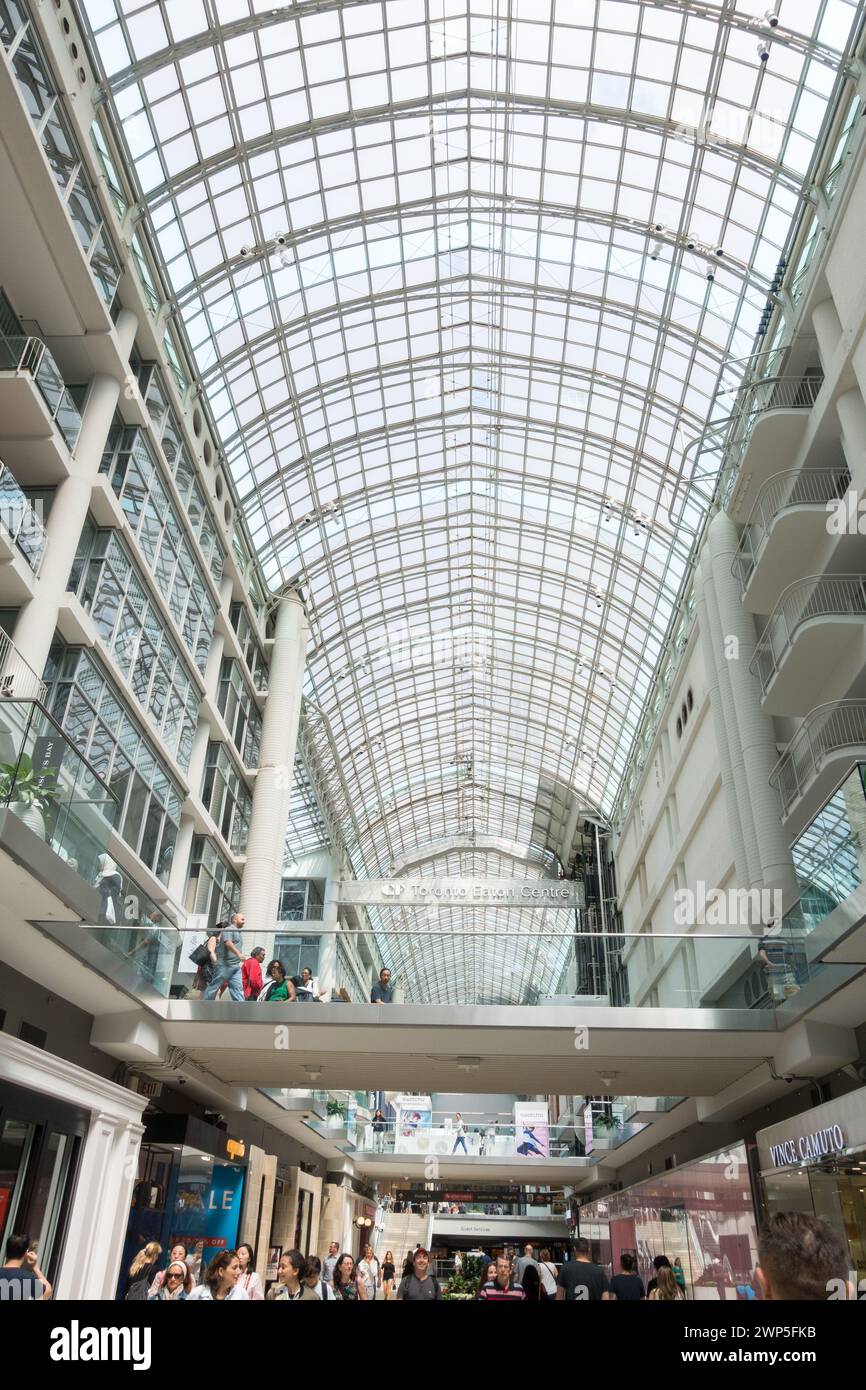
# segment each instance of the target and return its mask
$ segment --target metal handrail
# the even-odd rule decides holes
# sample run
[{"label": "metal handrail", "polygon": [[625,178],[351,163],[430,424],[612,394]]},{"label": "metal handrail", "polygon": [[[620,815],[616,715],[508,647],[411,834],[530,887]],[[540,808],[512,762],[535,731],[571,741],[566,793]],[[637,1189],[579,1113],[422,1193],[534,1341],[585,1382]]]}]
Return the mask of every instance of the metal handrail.
[{"label": "metal handrail", "polygon": [[72,449],[76,443],[82,422],[81,414],[66,385],[62,374],[45,342],[34,336],[0,335],[0,369],[28,375],[33,379],[49,411],[51,418],[57,425],[68,447]]},{"label": "metal handrail", "polygon": [[750,668],[759,678],[765,696],[793,641],[797,629],[809,620],[820,617],[856,615],[866,617],[866,575],[840,575],[836,576],[810,576],[797,580],[785,589],[759,640]]},{"label": "metal handrail", "polygon": [[844,496],[851,483],[851,475],[844,465],[839,468],[808,469],[804,470],[790,469],[772,475],[762,486],[758,494],[731,568],[745,591],[763,546],[776,519],[783,511],[798,505],[825,505]]},{"label": "metal handrail", "polygon": [[18,702],[33,701],[44,702],[47,688],[44,682],[29,665],[15,646],[13,641],[4,631],[0,630],[0,697]]},{"label": "metal handrail", "polygon": [[37,513],[11,471],[6,465],[0,462],[0,521],[27,561],[34,573],[38,574],[47,544],[47,533]]},{"label": "metal handrail", "polygon": [[750,381],[741,390],[731,416],[731,429],[725,449],[726,459],[719,478],[720,505],[725,506],[733,490],[739,468],[758,418],[774,410],[812,410],[825,381],[822,373],[811,375],[790,375],[771,377]]},{"label": "metal handrail", "polygon": [[824,761],[829,755],[847,748],[862,750],[866,748],[866,700],[843,700],[818,706],[809,713],[777,763],[769,778],[770,784],[779,790],[783,816],[787,816],[796,802],[820,772]]}]

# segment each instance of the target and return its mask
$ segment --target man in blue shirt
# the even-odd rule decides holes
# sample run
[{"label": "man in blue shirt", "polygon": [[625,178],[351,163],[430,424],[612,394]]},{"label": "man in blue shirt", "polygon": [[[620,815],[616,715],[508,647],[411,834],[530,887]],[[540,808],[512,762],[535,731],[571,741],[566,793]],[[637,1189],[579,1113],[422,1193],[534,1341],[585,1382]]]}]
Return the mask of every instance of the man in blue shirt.
[{"label": "man in blue shirt", "polygon": [[245,958],[241,949],[242,937],[242,930],[245,924],[245,916],[240,913],[234,913],[230,925],[221,927],[213,952],[214,968],[211,980],[203,996],[203,1000],[213,1000],[223,985],[227,985],[232,1002],[244,1003],[242,968]]}]

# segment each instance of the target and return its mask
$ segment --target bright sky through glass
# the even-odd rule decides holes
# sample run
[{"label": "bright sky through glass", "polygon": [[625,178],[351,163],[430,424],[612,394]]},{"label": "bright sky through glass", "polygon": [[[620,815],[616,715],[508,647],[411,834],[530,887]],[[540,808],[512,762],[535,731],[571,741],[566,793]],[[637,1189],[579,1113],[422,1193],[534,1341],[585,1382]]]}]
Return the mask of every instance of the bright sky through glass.
[{"label": "bright sky through glass", "polygon": [[[268,585],[300,582],[312,621],[307,690],[329,718],[360,833],[352,848],[355,872],[376,876],[403,854],[454,838],[468,847],[425,863],[426,871],[539,873],[537,857],[554,846],[538,807],[542,779],[576,789],[584,805],[611,810],[704,512],[696,494],[675,531],[667,517],[684,448],[707,421],[723,361],[746,358],[793,219],[859,5],[846,0],[782,0],[769,62],[757,60],[766,0],[722,4],[594,0],[403,0],[279,5],[237,0],[85,0],[116,119]],[[480,993],[496,993],[480,953],[439,946],[435,964],[416,963],[426,992],[447,991],[449,966]],[[525,942],[512,942],[496,971],[510,997],[539,972]],[[529,856],[515,863],[474,851],[479,836],[502,836]]]}]

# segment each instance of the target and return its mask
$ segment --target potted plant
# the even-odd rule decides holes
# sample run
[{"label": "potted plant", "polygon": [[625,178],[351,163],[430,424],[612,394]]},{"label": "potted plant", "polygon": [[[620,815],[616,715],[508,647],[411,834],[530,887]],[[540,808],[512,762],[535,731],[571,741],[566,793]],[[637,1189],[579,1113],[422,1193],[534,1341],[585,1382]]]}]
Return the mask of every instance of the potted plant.
[{"label": "potted plant", "polygon": [[18,762],[13,764],[0,763],[0,804],[6,804],[21,821],[43,839],[47,836],[46,817],[59,799],[56,780],[57,770],[49,766],[35,771],[30,755],[22,754]]},{"label": "potted plant", "polygon": [[600,1131],[604,1130],[610,1133],[614,1133],[620,1129],[622,1123],[619,1117],[612,1112],[604,1111],[593,1116],[593,1123],[596,1129]]},{"label": "potted plant", "polygon": [[481,1259],[476,1256],[464,1256],[462,1268],[448,1276],[447,1285],[443,1290],[443,1299],[449,1301],[469,1301],[475,1299],[481,1277],[483,1272]]},{"label": "potted plant", "polygon": [[345,1103],[333,1097],[327,1100],[326,1113],[327,1117],[326,1122],[327,1128],[332,1129],[338,1129],[342,1128],[346,1121],[347,1113],[347,1108]]}]

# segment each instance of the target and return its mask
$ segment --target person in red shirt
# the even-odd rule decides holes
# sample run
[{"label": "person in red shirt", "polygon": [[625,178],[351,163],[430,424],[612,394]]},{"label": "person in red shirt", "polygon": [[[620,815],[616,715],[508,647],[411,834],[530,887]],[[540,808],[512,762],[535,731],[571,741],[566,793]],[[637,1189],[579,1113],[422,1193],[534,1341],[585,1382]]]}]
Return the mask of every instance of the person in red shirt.
[{"label": "person in red shirt", "polygon": [[253,1002],[257,999],[263,985],[261,965],[265,957],[265,949],[257,946],[242,966],[242,980],[244,997],[246,1001]]}]

